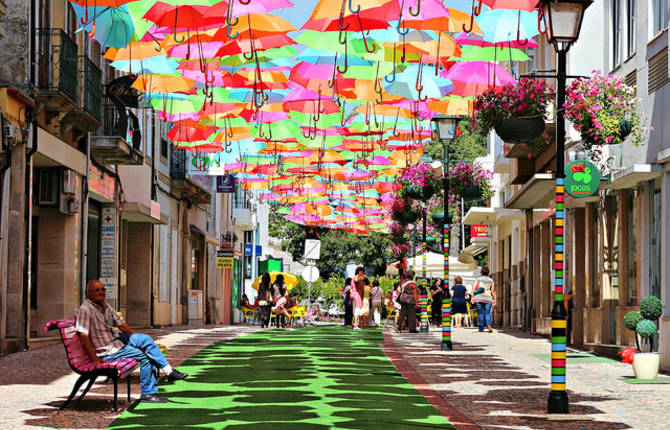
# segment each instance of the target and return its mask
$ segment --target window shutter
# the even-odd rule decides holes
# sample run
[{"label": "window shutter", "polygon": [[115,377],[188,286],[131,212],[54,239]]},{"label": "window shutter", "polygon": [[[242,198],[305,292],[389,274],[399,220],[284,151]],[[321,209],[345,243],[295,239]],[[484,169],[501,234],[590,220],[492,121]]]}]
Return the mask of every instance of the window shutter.
[{"label": "window shutter", "polygon": [[648,94],[652,94],[670,81],[670,78],[668,74],[668,49],[663,49],[662,51],[650,59],[648,65]]}]

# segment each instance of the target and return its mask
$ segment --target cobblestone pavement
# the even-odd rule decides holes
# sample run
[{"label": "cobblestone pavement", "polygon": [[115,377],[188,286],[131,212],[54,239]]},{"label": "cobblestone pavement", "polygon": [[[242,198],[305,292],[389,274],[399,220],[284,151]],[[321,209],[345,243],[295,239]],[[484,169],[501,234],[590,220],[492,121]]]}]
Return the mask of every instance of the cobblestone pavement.
[{"label": "cobblestone pavement", "polygon": [[[632,375],[631,366],[614,361],[597,359],[568,363],[568,385],[571,410],[570,415],[549,415],[545,413],[549,386],[550,363],[536,354],[549,354],[550,346],[546,339],[519,331],[503,330],[492,333],[479,333],[474,329],[454,329],[454,352],[440,352],[440,331],[433,327],[429,334],[396,334],[385,328],[385,351],[397,368],[443,413],[460,429],[547,429],[584,430],[625,429],[650,430],[667,428],[669,384],[635,385],[623,382],[621,378]],[[119,386],[119,413],[112,410],[113,384],[97,383],[81,404],[73,403],[64,411],[57,410],[69,393],[77,377],[68,367],[62,344],[56,344],[45,348],[0,357],[0,430],[41,427],[79,429],[104,429],[129,405],[125,400],[125,383]],[[169,348],[168,358],[172,365],[177,365],[210,343],[258,331],[258,326],[223,326],[191,327],[185,326],[139,331],[150,334]],[[139,398],[139,378],[136,372],[132,377],[132,400]]]},{"label": "cobblestone pavement", "polygon": [[[128,406],[125,381],[120,381],[118,401],[119,411],[113,412],[113,383],[102,384],[103,378],[99,379],[81,403],[72,402],[63,412],[58,409],[68,396],[78,376],[71,371],[68,366],[62,342],[42,348],[0,357],[0,430],[41,427],[79,429],[104,429]],[[138,329],[137,332],[150,334],[158,342],[167,346],[169,350],[167,358],[173,367],[178,365],[201,349],[214,342],[261,330],[256,326],[206,326],[200,327],[182,326],[159,329]],[[139,396],[139,373],[135,372],[131,377],[131,405]]]},{"label": "cobblestone pavement", "polygon": [[659,430],[668,428],[670,384],[629,384],[620,379],[633,376],[632,367],[614,360],[592,359],[570,361],[570,350],[567,367],[567,383],[571,413],[564,415],[550,415],[546,413],[550,382],[550,363],[536,356],[550,353],[550,343],[547,339],[524,332],[511,330],[502,330],[491,333],[480,333],[474,328],[453,329],[454,351],[440,352],[440,330],[432,327],[429,334],[392,333],[392,342],[405,360],[427,384],[453,407],[484,429],[525,429],[597,430],[614,429]]}]

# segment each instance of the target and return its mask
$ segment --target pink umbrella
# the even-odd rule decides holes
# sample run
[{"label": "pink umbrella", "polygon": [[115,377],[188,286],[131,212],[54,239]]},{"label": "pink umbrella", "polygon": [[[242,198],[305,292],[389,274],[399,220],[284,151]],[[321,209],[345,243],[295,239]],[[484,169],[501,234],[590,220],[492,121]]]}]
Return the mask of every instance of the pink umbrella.
[{"label": "pink umbrella", "polygon": [[496,44],[482,39],[482,37],[473,33],[466,33],[462,32],[453,39],[460,45],[470,45],[482,47],[491,47],[495,46],[499,47],[521,49],[531,47],[537,47],[538,45],[536,41],[532,38],[528,39],[526,44],[522,45],[516,41],[501,42]]},{"label": "pink umbrella", "polygon": [[538,0],[479,0],[484,4],[488,6],[492,9],[503,9],[520,10],[524,11],[531,12],[537,9]]},{"label": "pink umbrella", "polygon": [[450,93],[464,97],[477,96],[489,88],[494,87],[498,87],[510,83],[515,83],[516,79],[508,71],[494,63],[482,61],[474,61],[470,62],[455,63],[448,71],[442,71],[441,75],[446,78],[451,80],[456,88]]}]

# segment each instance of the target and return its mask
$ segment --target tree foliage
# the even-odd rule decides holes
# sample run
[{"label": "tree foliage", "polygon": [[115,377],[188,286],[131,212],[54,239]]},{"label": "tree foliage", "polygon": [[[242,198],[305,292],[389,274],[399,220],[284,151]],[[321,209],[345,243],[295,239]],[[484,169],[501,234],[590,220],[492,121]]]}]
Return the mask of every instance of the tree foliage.
[{"label": "tree foliage", "polygon": [[344,276],[347,263],[352,262],[370,269],[377,275],[384,275],[387,264],[392,261],[388,251],[390,242],[387,235],[376,233],[366,236],[361,236],[343,231],[323,228],[314,228],[300,225],[287,220],[273,212],[270,216],[270,236],[278,238],[282,241],[282,249],[290,254],[295,261],[303,262],[305,239],[321,239],[321,253],[320,258],[316,263],[322,278],[328,279],[334,274]]}]

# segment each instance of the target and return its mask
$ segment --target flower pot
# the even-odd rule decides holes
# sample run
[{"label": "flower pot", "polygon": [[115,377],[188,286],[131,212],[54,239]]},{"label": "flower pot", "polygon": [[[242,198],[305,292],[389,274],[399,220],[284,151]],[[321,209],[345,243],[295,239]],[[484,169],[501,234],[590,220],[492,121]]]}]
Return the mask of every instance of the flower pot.
[{"label": "flower pot", "polygon": [[640,379],[654,379],[658,374],[660,362],[660,354],[656,352],[644,353],[639,353],[639,352],[634,355],[632,367],[634,372],[635,378]]},{"label": "flower pot", "polygon": [[422,195],[422,188],[414,185],[409,185],[411,186],[406,187],[404,192],[407,197],[414,199],[420,199]]},{"label": "flower pot", "polygon": [[468,200],[478,199],[482,197],[482,191],[480,187],[478,186],[467,186],[462,189],[460,195],[463,199]]},{"label": "flower pot", "polygon": [[541,137],[545,127],[544,117],[540,116],[531,117],[509,118],[498,125],[494,126],[496,132],[504,142],[513,143],[529,143],[537,141]]},{"label": "flower pot", "polygon": [[397,212],[393,214],[393,218],[403,224],[409,224],[414,222],[418,219],[419,215],[417,212],[411,211],[405,211],[403,212]]}]

